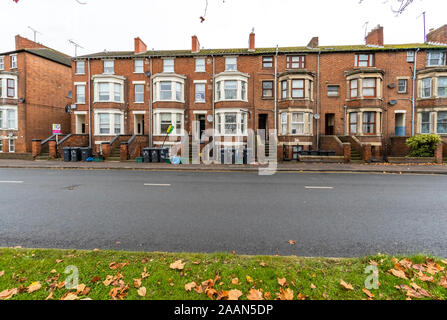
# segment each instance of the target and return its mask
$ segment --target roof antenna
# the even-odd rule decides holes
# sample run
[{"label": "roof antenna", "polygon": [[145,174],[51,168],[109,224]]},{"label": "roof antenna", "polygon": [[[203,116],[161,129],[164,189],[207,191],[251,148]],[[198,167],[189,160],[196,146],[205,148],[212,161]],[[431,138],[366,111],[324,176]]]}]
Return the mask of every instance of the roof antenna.
[{"label": "roof antenna", "polygon": [[75,48],[75,57],[77,57],[77,50],[78,48],[85,49],[80,45],[78,44],[71,39],[69,40],[68,40],[70,44],[72,44]]},{"label": "roof antenna", "polygon": [[422,16],[423,16],[424,32],[424,43],[428,42],[427,41],[426,26],[426,13],[425,11],[421,13],[422,14],[418,16],[417,19],[421,17]]},{"label": "roof antenna", "polygon": [[37,31],[38,30],[31,28],[33,27],[28,26],[29,29],[33,31],[34,35],[34,42],[37,42],[37,34],[42,34],[41,32]]},{"label": "roof antenna", "polygon": [[365,34],[364,39],[368,38],[367,37],[367,29],[369,22],[370,21],[366,21],[364,25],[363,26],[365,29]]}]

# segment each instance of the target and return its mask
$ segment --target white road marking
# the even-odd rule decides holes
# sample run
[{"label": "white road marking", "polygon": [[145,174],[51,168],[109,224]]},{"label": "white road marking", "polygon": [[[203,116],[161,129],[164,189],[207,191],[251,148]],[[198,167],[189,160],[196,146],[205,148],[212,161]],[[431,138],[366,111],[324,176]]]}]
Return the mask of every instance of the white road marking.
[{"label": "white road marking", "polygon": [[21,184],[25,181],[0,181],[0,183],[9,184]]},{"label": "white road marking", "polygon": [[309,189],[334,189],[334,187],[330,187],[318,186],[307,186],[304,188]]},{"label": "white road marking", "polygon": [[144,186],[152,186],[167,187],[172,185],[170,184],[153,184],[145,183]]}]

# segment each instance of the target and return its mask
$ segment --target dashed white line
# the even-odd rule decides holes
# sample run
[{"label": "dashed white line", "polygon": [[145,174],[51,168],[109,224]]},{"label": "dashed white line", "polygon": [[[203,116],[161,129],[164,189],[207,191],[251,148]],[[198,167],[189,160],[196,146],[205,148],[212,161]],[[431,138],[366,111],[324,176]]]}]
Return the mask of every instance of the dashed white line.
[{"label": "dashed white line", "polygon": [[145,183],[144,186],[153,186],[164,187],[168,187],[172,185],[170,184],[155,184]]},{"label": "dashed white line", "polygon": [[0,181],[0,183],[9,184],[21,184],[25,181]]},{"label": "dashed white line", "polygon": [[334,187],[317,186],[307,186],[304,188],[309,189],[334,189]]}]

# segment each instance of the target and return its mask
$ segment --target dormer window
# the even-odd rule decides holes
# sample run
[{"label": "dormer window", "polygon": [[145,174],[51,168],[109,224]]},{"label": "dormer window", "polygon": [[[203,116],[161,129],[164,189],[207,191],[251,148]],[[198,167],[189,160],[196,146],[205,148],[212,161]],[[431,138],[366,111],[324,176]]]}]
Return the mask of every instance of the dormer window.
[{"label": "dormer window", "polygon": [[440,51],[429,51],[427,55],[427,66],[445,66],[446,64],[446,52]]},{"label": "dormer window", "polygon": [[374,54],[356,54],[355,59],[355,66],[358,67],[373,67],[374,65]]},{"label": "dormer window", "polygon": [[104,60],[104,74],[114,74],[114,60]]},{"label": "dormer window", "polygon": [[305,56],[301,55],[302,56],[287,56],[287,69],[304,69],[305,67]]},{"label": "dormer window", "polygon": [[225,62],[225,71],[237,71],[237,58],[235,57],[226,57]]},{"label": "dormer window", "polygon": [[164,59],[163,62],[163,72],[168,73],[174,73],[174,59]]}]

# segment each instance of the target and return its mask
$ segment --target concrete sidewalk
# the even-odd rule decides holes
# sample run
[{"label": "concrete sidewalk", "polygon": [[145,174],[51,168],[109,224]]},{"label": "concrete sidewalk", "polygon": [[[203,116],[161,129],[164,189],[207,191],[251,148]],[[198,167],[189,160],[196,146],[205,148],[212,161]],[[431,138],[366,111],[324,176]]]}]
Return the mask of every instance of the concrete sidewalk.
[{"label": "concrete sidewalk", "polygon": [[[195,165],[191,164],[187,165],[174,165],[163,163],[150,163],[122,162],[72,162],[37,160],[38,161],[18,160],[0,160],[0,168],[18,168],[41,169],[58,169],[111,170],[131,170],[194,171],[251,172],[257,172],[260,168],[266,166],[252,165]],[[447,174],[447,165],[423,164],[410,164],[412,165],[382,163],[368,164],[321,163],[284,162],[286,163],[278,163],[277,172],[356,172],[363,173],[393,173],[398,174],[402,173],[425,174]]]}]

